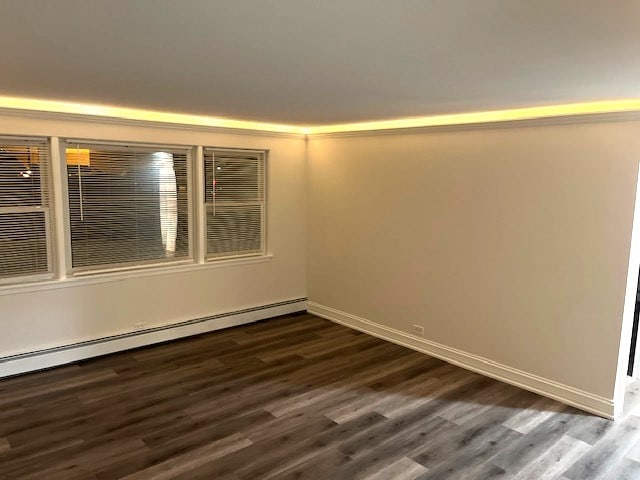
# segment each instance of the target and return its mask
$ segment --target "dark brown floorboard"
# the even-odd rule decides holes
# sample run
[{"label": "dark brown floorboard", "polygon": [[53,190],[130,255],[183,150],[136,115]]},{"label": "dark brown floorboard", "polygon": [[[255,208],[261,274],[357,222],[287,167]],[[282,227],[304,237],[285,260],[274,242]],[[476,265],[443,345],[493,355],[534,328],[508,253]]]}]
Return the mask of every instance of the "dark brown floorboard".
[{"label": "dark brown floorboard", "polygon": [[640,478],[640,385],[632,385],[629,391],[631,410],[615,424],[512,386],[463,370],[441,361],[304,313],[138,349],[0,381],[0,479],[93,480],[231,479],[236,480],[281,479],[367,479],[372,480],[449,479],[567,479],[572,480]]}]

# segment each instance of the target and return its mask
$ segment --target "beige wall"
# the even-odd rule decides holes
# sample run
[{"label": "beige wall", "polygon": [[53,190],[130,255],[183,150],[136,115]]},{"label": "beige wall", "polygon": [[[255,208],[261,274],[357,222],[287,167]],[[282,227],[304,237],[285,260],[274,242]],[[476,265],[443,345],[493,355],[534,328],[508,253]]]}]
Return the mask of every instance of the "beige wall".
[{"label": "beige wall", "polygon": [[[204,130],[138,126],[0,115],[0,133],[216,146],[269,149],[268,250],[274,257],[264,262],[119,279],[84,285],[65,284],[61,288],[15,293],[0,288],[0,357],[131,331],[138,321],[154,326],[307,296],[314,302],[411,334],[413,323],[424,326],[426,339],[607,398],[612,398],[618,356],[627,346],[620,344],[640,143],[640,122],[490,128],[318,138],[306,142],[298,138],[210,132]],[[630,279],[638,270],[632,265]]]},{"label": "beige wall", "polygon": [[640,122],[622,122],[473,129],[318,138],[309,141],[308,300],[411,334],[413,323],[424,326],[426,339],[597,395],[612,399],[619,351],[640,147]]},{"label": "beige wall", "polygon": [[63,288],[8,294],[6,288],[0,288],[0,356],[25,352],[132,331],[136,322],[147,322],[149,327],[174,323],[185,320],[298,298],[306,297],[305,254],[306,235],[305,230],[306,207],[305,180],[305,141],[301,138],[220,133],[202,130],[122,125],[71,120],[54,120],[0,115],[0,134],[35,135],[212,146],[269,149],[268,178],[267,246],[272,259],[257,263],[232,265],[186,272],[166,273],[136,278],[126,278],[85,285],[64,284]]}]

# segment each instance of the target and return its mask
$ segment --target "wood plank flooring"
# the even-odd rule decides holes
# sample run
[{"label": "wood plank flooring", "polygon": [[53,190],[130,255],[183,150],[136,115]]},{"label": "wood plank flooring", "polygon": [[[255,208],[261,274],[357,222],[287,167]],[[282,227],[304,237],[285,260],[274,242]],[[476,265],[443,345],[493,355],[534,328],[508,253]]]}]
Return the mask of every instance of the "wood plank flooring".
[{"label": "wood plank flooring", "polygon": [[629,412],[615,423],[448,364],[304,313],[90,360],[81,363],[0,381],[0,479],[93,480],[196,479],[334,479],[404,480],[415,479],[509,479],[606,480],[640,479],[640,384],[629,388]]}]

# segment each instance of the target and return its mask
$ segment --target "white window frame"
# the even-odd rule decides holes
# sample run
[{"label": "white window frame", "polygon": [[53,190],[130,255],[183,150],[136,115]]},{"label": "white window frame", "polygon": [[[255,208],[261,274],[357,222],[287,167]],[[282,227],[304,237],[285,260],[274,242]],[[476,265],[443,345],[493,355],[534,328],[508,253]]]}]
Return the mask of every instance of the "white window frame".
[{"label": "white window frame", "polygon": [[[2,212],[27,211],[45,211],[47,230],[47,250],[49,272],[0,279],[0,295],[73,287],[79,285],[111,282],[129,278],[137,278],[181,272],[225,268],[272,261],[274,257],[268,250],[269,166],[269,150],[197,145],[193,143],[172,145],[124,140],[104,140],[92,138],[67,138],[55,136],[37,136],[0,134],[0,139],[10,142],[29,140],[46,143],[48,156],[45,169],[41,166],[41,188],[48,201],[46,206],[0,207]],[[187,156],[187,166],[189,241],[189,257],[176,260],[143,262],[135,264],[116,265],[105,268],[101,266],[73,268],[72,261],[70,218],[66,153],[66,148],[72,148],[77,143],[104,146],[131,146],[158,149],[176,149],[184,151]],[[263,185],[261,227],[261,252],[236,255],[224,255],[207,257],[207,249],[205,179],[205,154],[209,150],[263,156]]]},{"label": "white window frame", "polygon": [[[62,195],[65,223],[64,233],[65,241],[66,273],[68,277],[81,277],[122,272],[154,270],[193,265],[197,261],[195,253],[194,203],[193,199],[196,189],[193,180],[194,149],[192,145],[175,145],[121,141],[109,141],[90,139],[74,139],[60,140],[60,153],[61,159],[60,166],[62,174]],[[70,209],[68,187],[68,174],[66,158],[66,149],[78,144],[109,147],[132,147],[156,149],[160,151],[165,150],[180,150],[185,152],[186,156],[187,177],[188,227],[189,235],[188,256],[173,260],[169,259],[164,261],[149,260],[132,263],[127,263],[81,267],[73,267],[72,259]]]},{"label": "white window frame", "polygon": [[0,207],[0,214],[44,212],[45,220],[45,230],[47,253],[47,272],[0,278],[0,286],[21,284],[49,280],[56,278],[58,273],[56,267],[54,226],[55,222],[52,206],[53,202],[52,189],[52,151],[50,139],[46,137],[0,135],[0,144],[4,143],[17,144],[24,142],[44,143],[46,151],[45,161],[41,161],[39,166],[40,172],[40,193],[43,200],[41,205],[29,206]]},{"label": "white window frame", "polygon": [[[254,149],[204,146],[202,149],[202,161],[200,162],[202,169],[200,173],[202,189],[199,193],[199,202],[202,207],[199,218],[201,225],[200,239],[202,246],[202,252],[203,258],[206,263],[219,262],[254,257],[267,257],[267,220],[268,198],[268,182],[269,150],[263,149]],[[206,202],[206,162],[212,162],[213,177],[215,181],[215,171],[214,158],[215,152],[226,152],[238,154],[257,155],[261,155],[263,162],[263,191],[262,200],[258,202],[215,202],[215,195],[213,202]],[[207,250],[207,208],[213,206],[255,205],[259,204],[261,208],[261,227],[260,252],[232,255],[208,255]]]}]

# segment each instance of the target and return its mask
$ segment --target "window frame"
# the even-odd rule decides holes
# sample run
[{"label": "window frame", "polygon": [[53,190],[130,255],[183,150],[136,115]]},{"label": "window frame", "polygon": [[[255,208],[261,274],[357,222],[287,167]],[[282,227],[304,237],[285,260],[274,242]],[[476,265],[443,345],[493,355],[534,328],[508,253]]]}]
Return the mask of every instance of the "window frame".
[{"label": "window frame", "polygon": [[[194,222],[194,195],[197,189],[194,183],[194,145],[182,145],[125,141],[98,140],[94,139],[60,138],[60,160],[62,175],[62,188],[60,193],[62,197],[65,221],[64,228],[66,260],[66,273],[68,277],[72,278],[140,271],[149,271],[174,267],[182,267],[197,264],[195,245],[195,236],[197,235]],[[187,180],[187,230],[189,235],[188,246],[188,256],[164,260],[158,259],[142,260],[135,262],[127,262],[74,267],[72,248],[68,169],[66,153],[67,148],[72,148],[78,144],[93,147],[111,147],[125,150],[132,148],[152,149],[184,152],[186,158]]]},{"label": "window frame", "polygon": [[42,144],[45,151],[44,159],[39,160],[40,205],[0,207],[0,214],[44,213],[45,235],[47,262],[47,272],[40,272],[31,274],[0,277],[0,287],[17,285],[56,279],[58,275],[56,257],[56,241],[52,176],[52,149],[50,137],[37,136],[7,135],[2,134],[0,138],[0,146],[6,143],[16,146],[23,142],[28,146],[32,144]]},{"label": "window frame", "polygon": [[[202,146],[202,189],[199,200],[202,206],[202,212],[200,220],[202,225],[202,235],[201,241],[204,247],[204,263],[212,263],[247,258],[268,256],[267,233],[267,221],[269,201],[268,197],[269,163],[269,149],[261,149],[237,148],[214,146]],[[234,255],[212,255],[208,253],[207,213],[209,206],[239,205],[259,205],[261,209],[261,218],[260,223],[261,227],[260,252],[243,253]],[[219,201],[207,202],[206,193],[207,186],[206,181],[207,161],[212,162],[213,174],[215,180],[215,157],[207,157],[217,152],[225,152],[231,154],[243,154],[257,156],[261,156],[262,166],[262,197],[260,201],[246,202],[229,202]]]},{"label": "window frame", "polygon": [[[118,281],[122,279],[168,274],[174,272],[205,270],[213,268],[228,268],[234,266],[272,261],[274,257],[268,248],[269,188],[269,149],[259,148],[240,148],[208,145],[198,142],[179,144],[168,144],[137,141],[57,136],[53,135],[24,135],[0,134],[0,141],[14,142],[27,141],[39,142],[46,147],[46,159],[40,167],[41,195],[47,200],[46,205],[2,207],[0,211],[18,209],[24,212],[45,212],[48,272],[0,278],[0,295],[70,287],[79,285]],[[170,258],[159,261],[153,259],[133,263],[89,266],[73,268],[72,261],[71,228],[68,169],[66,148],[74,148],[77,144],[104,147],[135,147],[177,151],[186,155],[187,215],[189,237],[187,257]],[[215,151],[231,154],[242,154],[261,157],[261,171],[262,193],[260,201],[238,202],[247,205],[259,205],[261,214],[260,225],[261,231],[259,252],[245,253],[234,255],[208,255],[207,212],[206,189],[206,162],[211,160],[210,154]],[[217,201],[218,206],[225,203]]]}]

